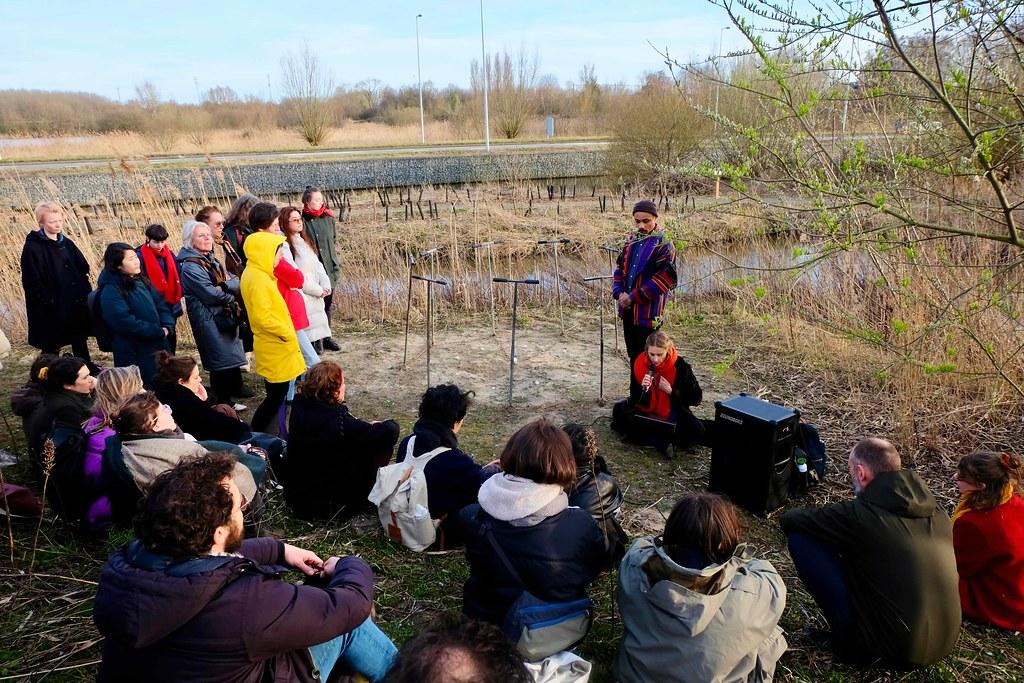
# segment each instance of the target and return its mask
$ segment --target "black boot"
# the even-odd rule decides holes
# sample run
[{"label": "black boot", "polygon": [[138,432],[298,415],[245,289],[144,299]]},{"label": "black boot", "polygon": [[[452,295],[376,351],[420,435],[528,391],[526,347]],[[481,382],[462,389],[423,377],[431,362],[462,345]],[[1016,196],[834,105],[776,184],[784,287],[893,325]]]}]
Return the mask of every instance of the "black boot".
[{"label": "black boot", "polygon": [[323,347],[322,340],[318,340],[311,343],[315,351],[319,354],[323,353]]},{"label": "black boot", "polygon": [[340,351],[341,347],[330,337],[321,340],[323,349],[331,351]]}]

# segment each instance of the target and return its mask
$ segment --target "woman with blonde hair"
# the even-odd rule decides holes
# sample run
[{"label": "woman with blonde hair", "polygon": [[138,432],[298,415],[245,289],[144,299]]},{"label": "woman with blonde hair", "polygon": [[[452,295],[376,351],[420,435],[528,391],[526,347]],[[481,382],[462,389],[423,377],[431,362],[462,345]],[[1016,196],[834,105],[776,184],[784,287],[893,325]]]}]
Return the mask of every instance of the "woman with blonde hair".
[{"label": "woman with blonde hair", "polygon": [[85,454],[83,460],[83,479],[86,486],[96,492],[94,501],[89,504],[82,517],[82,521],[86,528],[93,530],[104,528],[111,523],[112,513],[110,499],[103,491],[103,479],[102,464],[107,438],[115,435],[111,419],[128,400],[144,391],[143,382],[137,365],[104,369],[96,379],[94,413],[82,426],[86,437]]},{"label": "woman with blonde hair", "polygon": [[1021,458],[1015,454],[986,451],[976,451],[960,459],[955,480],[961,496],[953,516],[953,542],[959,576],[959,590],[963,615],[967,619],[1014,631],[1024,630],[1024,502],[1019,493],[1022,468]]},{"label": "woman with blonde hair", "polygon": [[651,446],[670,456],[673,446],[688,447],[703,440],[705,432],[704,424],[692,414],[690,407],[699,405],[702,400],[702,390],[689,364],[677,351],[673,339],[665,331],[656,331],[648,336],[644,353],[637,356],[632,369],[631,395],[627,400],[616,403],[613,408],[612,427],[626,438],[647,446]]}]

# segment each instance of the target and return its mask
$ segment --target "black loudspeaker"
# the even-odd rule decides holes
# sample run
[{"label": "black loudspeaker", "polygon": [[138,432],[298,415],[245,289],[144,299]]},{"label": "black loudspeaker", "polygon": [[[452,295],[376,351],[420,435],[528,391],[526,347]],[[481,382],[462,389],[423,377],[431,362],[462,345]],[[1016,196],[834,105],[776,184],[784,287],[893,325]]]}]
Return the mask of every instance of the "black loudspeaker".
[{"label": "black loudspeaker", "polygon": [[789,496],[796,431],[800,411],[776,405],[744,394],[740,394],[715,403],[715,436],[711,461],[709,490],[727,495],[731,501],[754,514],[763,516],[785,504]]}]

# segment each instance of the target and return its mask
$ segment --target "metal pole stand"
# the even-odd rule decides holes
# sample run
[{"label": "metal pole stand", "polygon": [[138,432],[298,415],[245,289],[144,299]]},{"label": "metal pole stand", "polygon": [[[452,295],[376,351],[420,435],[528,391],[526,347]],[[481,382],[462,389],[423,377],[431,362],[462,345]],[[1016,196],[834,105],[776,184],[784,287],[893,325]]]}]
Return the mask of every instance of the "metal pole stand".
[{"label": "metal pole stand", "polygon": [[448,282],[442,279],[416,275],[412,275],[412,279],[420,280],[426,282],[427,296],[426,337],[426,370],[427,388],[430,389],[430,364],[431,360],[430,351],[432,344],[432,285],[436,284],[444,286],[449,286]]},{"label": "metal pole stand", "polygon": [[[602,245],[600,249],[608,254],[609,270],[614,273],[615,268],[615,264],[614,260],[620,251],[620,249],[613,245]],[[618,317],[617,312],[617,303],[614,304],[613,312],[616,314],[613,317],[613,332],[615,347],[615,351],[618,352],[619,348],[619,341],[617,329],[617,321]]]},{"label": "metal pole stand", "polygon": [[552,245],[554,262],[555,287],[560,323],[561,334],[564,336],[565,332],[564,320],[562,308],[561,289],[561,284],[558,260],[558,245],[569,244],[571,240],[564,238],[554,238],[556,239],[538,240],[537,244],[542,245]]},{"label": "metal pole stand", "polygon": [[[604,326],[603,317],[604,305],[601,301],[601,296],[599,292],[598,297],[599,319],[599,346],[600,354],[599,366],[600,370],[599,391],[599,405],[605,405],[604,394]],[[608,275],[594,276],[582,278],[584,283],[612,279],[615,275],[610,274]]]},{"label": "metal pole stand", "polygon": [[488,277],[490,281],[489,293],[490,299],[490,311],[492,327],[492,336],[496,336],[496,319],[494,289],[493,258],[492,247],[503,244],[503,241],[489,241],[471,245],[475,250],[481,248],[486,249],[488,268]]},{"label": "metal pole stand", "polygon": [[[420,253],[419,258],[430,257],[430,277],[439,282],[444,282],[437,277],[438,263],[438,253],[441,247],[436,247]],[[432,319],[428,317],[428,334],[427,338],[428,344],[428,349],[433,345],[433,323]],[[429,313],[430,301],[428,297],[428,311]],[[428,295],[429,293],[429,285],[428,287]]]},{"label": "metal pole stand", "polygon": [[517,320],[518,290],[518,284],[538,285],[541,282],[537,279],[525,279],[493,278],[492,283],[513,283],[513,289],[512,332],[511,344],[509,374],[508,405],[512,405],[514,367],[516,362],[515,345]]},{"label": "metal pole stand", "polygon": [[409,272],[409,276],[407,292],[407,304],[405,316],[405,333],[403,357],[402,368],[405,369],[407,360],[409,329],[409,324],[411,304],[413,272],[416,262],[416,258],[410,254],[408,257]]}]

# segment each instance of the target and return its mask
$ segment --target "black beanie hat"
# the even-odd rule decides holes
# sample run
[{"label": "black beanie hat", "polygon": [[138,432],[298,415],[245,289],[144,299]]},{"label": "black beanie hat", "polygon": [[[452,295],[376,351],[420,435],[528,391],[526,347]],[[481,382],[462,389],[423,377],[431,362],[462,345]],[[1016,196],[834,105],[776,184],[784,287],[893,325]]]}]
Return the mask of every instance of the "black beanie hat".
[{"label": "black beanie hat", "polygon": [[634,205],[632,212],[634,214],[637,212],[643,212],[648,213],[656,217],[658,216],[657,205],[652,200],[641,200]]}]

